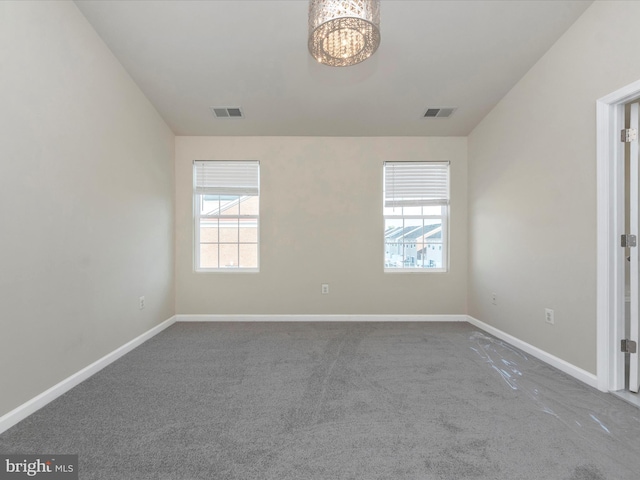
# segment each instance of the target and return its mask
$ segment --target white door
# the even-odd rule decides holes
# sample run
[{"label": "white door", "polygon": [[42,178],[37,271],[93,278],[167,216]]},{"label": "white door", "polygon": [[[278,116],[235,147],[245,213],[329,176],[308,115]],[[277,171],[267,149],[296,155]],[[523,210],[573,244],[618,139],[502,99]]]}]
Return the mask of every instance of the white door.
[{"label": "white door", "polygon": [[[636,348],[634,353],[630,353],[629,386],[630,391],[638,393],[640,386],[640,357],[637,346],[640,346],[639,339],[640,316],[639,312],[640,290],[640,263],[639,252],[640,246],[629,248],[630,256],[630,325],[629,340],[635,342]],[[629,193],[630,233],[640,240],[640,227],[639,188],[640,179],[639,173],[639,148],[637,138],[630,143]],[[640,103],[635,103],[630,106],[630,128],[638,132],[640,113]]]}]

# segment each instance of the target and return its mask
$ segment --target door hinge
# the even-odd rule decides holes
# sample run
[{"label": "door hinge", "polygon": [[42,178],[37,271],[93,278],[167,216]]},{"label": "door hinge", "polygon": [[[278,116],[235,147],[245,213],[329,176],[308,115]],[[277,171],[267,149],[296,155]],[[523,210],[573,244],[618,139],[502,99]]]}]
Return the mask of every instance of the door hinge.
[{"label": "door hinge", "polygon": [[621,235],[621,247],[636,247],[637,243],[637,240],[635,235],[631,234],[625,234]]},{"label": "door hinge", "polygon": [[637,350],[637,346],[636,342],[631,340],[626,339],[622,339],[624,340],[621,340],[621,351],[624,353],[628,353],[635,354]]},{"label": "door hinge", "polygon": [[621,142],[628,143],[632,142],[636,140],[637,140],[637,129],[633,129],[629,128],[631,129],[625,129],[621,130]]}]

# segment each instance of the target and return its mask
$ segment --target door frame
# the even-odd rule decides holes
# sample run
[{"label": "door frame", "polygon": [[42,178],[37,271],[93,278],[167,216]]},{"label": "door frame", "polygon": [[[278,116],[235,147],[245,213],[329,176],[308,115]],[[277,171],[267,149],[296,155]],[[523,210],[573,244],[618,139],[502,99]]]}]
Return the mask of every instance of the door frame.
[{"label": "door frame", "polygon": [[625,144],[620,141],[620,132],[625,126],[625,104],[640,98],[640,80],[596,100],[597,128],[596,136],[597,148],[597,280],[596,284],[597,350],[597,385],[601,391],[617,391],[625,388],[625,355],[620,351],[619,342],[623,337],[625,325],[625,288],[624,249],[619,246],[620,235],[624,233],[625,222],[624,215],[624,166]]}]

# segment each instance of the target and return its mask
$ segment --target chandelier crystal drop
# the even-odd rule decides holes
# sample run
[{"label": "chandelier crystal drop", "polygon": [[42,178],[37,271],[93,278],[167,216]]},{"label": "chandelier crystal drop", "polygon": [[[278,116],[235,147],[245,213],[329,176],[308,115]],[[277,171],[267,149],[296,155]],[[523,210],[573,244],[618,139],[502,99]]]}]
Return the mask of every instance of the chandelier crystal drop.
[{"label": "chandelier crystal drop", "polygon": [[370,57],[377,49],[380,43],[380,0],[309,0],[309,34],[308,45],[310,53],[318,62],[332,66],[348,66],[357,64]]}]

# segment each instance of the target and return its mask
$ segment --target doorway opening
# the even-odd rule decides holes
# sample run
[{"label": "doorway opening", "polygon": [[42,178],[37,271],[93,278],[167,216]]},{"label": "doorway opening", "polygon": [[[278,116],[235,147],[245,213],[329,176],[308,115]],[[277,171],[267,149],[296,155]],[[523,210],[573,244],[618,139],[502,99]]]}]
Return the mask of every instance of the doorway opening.
[{"label": "doorway opening", "polygon": [[[634,111],[637,119],[639,106],[633,107],[627,106],[640,98],[640,80],[597,100],[597,312],[597,368],[598,386],[600,390],[611,392],[640,407],[640,394],[631,393],[634,383],[638,383],[638,353],[624,353],[621,348],[622,340],[629,339],[633,332],[638,336],[640,283],[638,247],[625,248],[620,244],[624,234],[638,234],[640,218],[638,206],[639,175],[638,170],[638,141],[628,149],[628,143],[621,141],[621,131],[627,128]],[[629,158],[634,155],[635,150],[636,160]]]}]

